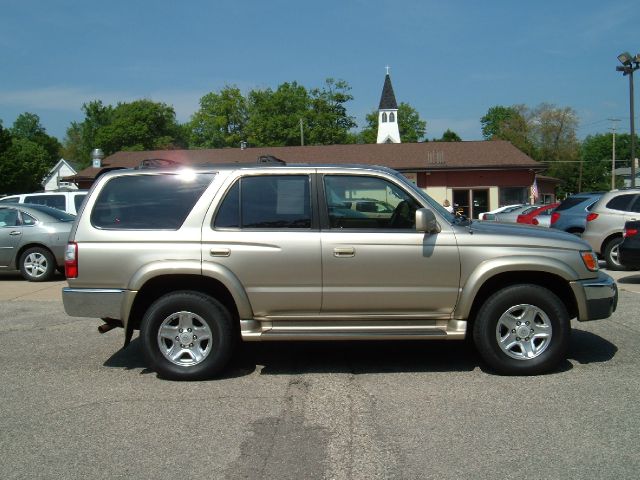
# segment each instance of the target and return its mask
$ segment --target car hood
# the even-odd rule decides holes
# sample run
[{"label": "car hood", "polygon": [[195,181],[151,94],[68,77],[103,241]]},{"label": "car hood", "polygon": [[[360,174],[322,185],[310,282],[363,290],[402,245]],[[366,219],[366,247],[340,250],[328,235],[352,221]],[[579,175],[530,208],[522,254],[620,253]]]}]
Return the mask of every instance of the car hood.
[{"label": "car hood", "polygon": [[[506,224],[491,222],[474,221],[469,225],[460,225],[455,228],[459,230],[466,230],[470,233],[469,237],[473,237],[472,243],[476,244],[485,241],[493,246],[513,246],[511,245],[552,248],[558,248],[576,250],[590,250],[591,248],[588,243],[576,236],[562,231],[541,227],[517,224]],[[457,235],[458,241],[464,244],[465,235]]]}]

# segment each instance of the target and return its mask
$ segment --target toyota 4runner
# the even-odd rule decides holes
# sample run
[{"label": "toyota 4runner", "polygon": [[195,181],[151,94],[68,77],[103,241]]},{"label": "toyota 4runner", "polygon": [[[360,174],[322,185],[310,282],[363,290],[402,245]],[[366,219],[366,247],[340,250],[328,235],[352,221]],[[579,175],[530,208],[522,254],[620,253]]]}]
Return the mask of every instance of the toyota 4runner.
[{"label": "toyota 4runner", "polygon": [[[618,296],[615,281],[598,270],[597,258],[589,246],[574,235],[547,229],[472,221],[454,216],[397,172],[383,167],[314,165],[231,165],[185,169],[141,169],[110,172],[97,179],[72,230],[65,257],[68,287],[63,289],[64,308],[70,316],[103,318],[100,332],[123,326],[126,346],[137,329],[148,365],[165,378],[196,379],[213,377],[223,370],[239,337],[244,341],[296,340],[459,339],[471,336],[483,360],[499,373],[529,375],[553,370],[566,355],[572,318],[583,321],[607,318],[615,311]],[[358,200],[389,205],[389,211],[374,215],[351,208]]]}]

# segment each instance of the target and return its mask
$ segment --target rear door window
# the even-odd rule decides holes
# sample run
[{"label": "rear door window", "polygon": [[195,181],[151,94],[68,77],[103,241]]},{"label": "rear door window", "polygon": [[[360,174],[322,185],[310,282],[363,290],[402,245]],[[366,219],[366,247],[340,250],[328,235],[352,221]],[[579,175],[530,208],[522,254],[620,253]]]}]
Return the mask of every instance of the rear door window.
[{"label": "rear door window", "polygon": [[194,206],[214,177],[213,173],[188,174],[177,173],[175,174],[145,175],[136,175],[116,177],[110,180],[99,193],[91,214],[91,224],[98,228],[123,230],[178,230]]},{"label": "rear door window", "polygon": [[310,229],[312,223],[310,193],[310,179],[308,175],[265,175],[244,177],[235,183],[227,193],[216,215],[213,227],[218,228],[271,229]]}]

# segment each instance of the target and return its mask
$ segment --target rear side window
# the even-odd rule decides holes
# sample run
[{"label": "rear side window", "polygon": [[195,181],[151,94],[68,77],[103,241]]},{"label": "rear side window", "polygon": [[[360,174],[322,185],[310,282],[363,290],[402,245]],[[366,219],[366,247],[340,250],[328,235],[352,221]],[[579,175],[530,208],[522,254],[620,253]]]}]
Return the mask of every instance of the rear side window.
[{"label": "rear side window", "polygon": [[78,194],[73,197],[74,199],[74,204],[76,212],[80,212],[80,208],[86,197],[86,194]]},{"label": "rear side window", "polygon": [[310,184],[309,176],[303,175],[264,175],[266,176],[245,177],[236,182],[228,192],[219,209],[214,221],[214,228],[278,229],[283,228],[287,229],[296,228],[311,229]]},{"label": "rear side window", "polygon": [[0,197],[0,202],[9,203],[18,203],[19,201],[19,197],[15,196],[9,196],[1,198]]},{"label": "rear side window", "polygon": [[40,205],[44,205],[61,210],[65,210],[66,208],[65,195],[60,195],[51,194],[49,195],[29,195],[25,196],[24,203],[27,203]]},{"label": "rear side window", "polygon": [[180,228],[195,204],[214,177],[214,174],[207,173],[195,174],[178,173],[158,175],[139,175],[115,177],[106,184],[99,194],[91,214],[91,222],[96,228],[126,230],[176,230]]},{"label": "rear side window", "polygon": [[563,211],[571,208],[589,199],[587,198],[589,197],[570,197],[566,199],[557,207],[556,211]]},{"label": "rear side window", "polygon": [[633,194],[625,194],[617,196],[612,199],[607,203],[606,207],[610,209],[624,211],[629,211],[630,203],[637,197]]}]

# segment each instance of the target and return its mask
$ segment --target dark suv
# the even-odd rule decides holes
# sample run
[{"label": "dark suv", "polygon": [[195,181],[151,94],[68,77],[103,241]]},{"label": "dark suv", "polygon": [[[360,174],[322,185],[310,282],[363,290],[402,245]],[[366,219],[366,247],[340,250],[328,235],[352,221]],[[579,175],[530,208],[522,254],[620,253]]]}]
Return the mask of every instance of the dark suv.
[{"label": "dark suv", "polygon": [[584,192],[567,197],[555,210],[552,214],[550,227],[579,235],[584,232],[586,225],[586,218],[590,209],[602,196],[606,192]]}]

